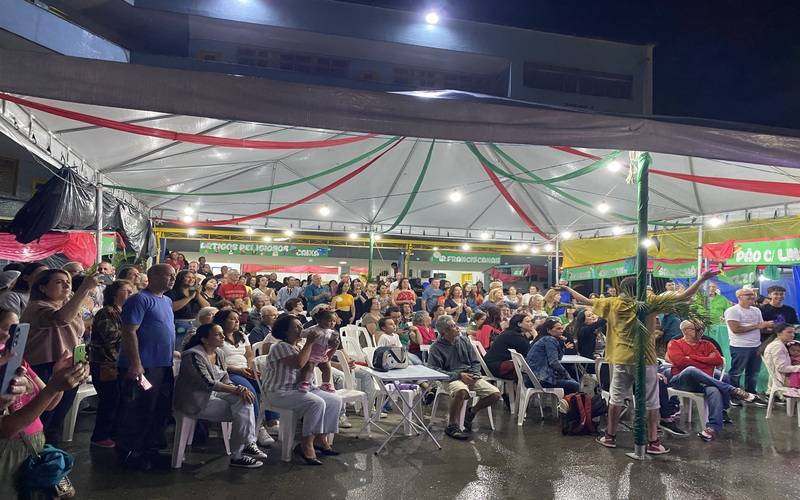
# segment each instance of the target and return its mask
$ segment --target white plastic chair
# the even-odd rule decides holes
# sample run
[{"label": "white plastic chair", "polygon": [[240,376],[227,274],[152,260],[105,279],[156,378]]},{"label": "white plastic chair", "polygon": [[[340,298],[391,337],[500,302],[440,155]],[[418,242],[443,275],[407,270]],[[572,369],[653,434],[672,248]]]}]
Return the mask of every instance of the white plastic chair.
[{"label": "white plastic chair", "polygon": [[[260,376],[259,383],[261,391],[260,406],[262,409],[267,408],[280,414],[280,425],[278,431],[278,439],[281,443],[281,460],[285,462],[290,462],[292,452],[297,421],[293,410],[282,408],[274,404],[270,404],[266,399],[266,392],[263,386],[266,379],[267,371],[267,355],[261,355],[254,358],[254,365]],[[257,430],[262,425],[265,412],[261,411],[257,419],[256,426]]]},{"label": "white plastic chair", "polygon": [[89,382],[83,384],[79,387],[74,401],[64,420],[64,427],[62,433],[62,440],[70,443],[73,439],[75,426],[80,405],[83,400],[89,397],[95,396],[97,393],[93,385]]},{"label": "white plastic chair", "polygon": [[[669,387],[667,390],[670,397],[674,396],[678,398],[681,406],[686,408],[687,420],[690,425],[692,422],[692,407],[696,408],[697,413],[701,430],[704,428],[708,420],[708,411],[704,393],[700,392],[694,392],[681,390]],[[726,367],[724,357],[723,364],[720,371],[719,380],[721,380],[724,375]]]},{"label": "white plastic chair", "polygon": [[[458,425],[460,430],[464,431],[464,420],[469,401],[471,401],[473,405],[477,403],[479,399],[474,391],[468,391],[469,397],[463,402],[459,417]],[[440,385],[440,387],[435,396],[432,405],[429,421],[433,422],[435,418],[438,405],[440,400],[444,400],[444,398],[450,398],[450,395]],[[495,431],[495,424],[494,426],[492,407],[488,406],[486,409],[491,430]],[[445,415],[445,420],[449,419],[449,410]]]},{"label": "white plastic chair", "polygon": [[484,379],[498,387],[500,391],[508,396],[511,414],[515,414],[516,410],[516,401],[514,383],[513,381],[500,378],[493,375],[486,364],[484,358],[485,350],[480,342],[472,339],[470,339],[471,343],[474,347],[484,375]]},{"label": "white plastic chair", "polygon": [[353,337],[358,339],[359,327],[354,325],[347,325],[340,327],[339,332],[342,338],[349,337]]},{"label": "white plastic chair", "polygon": [[[174,410],[175,426],[175,431],[172,455],[172,468],[181,468],[185,458],[185,447],[192,444],[195,427],[197,419],[183,414]],[[232,414],[228,420],[220,422],[222,431],[222,436],[227,456],[230,455],[230,437],[232,430]]]},{"label": "white plastic chair", "polygon": [[762,362],[767,368],[769,378],[768,381],[768,390],[769,396],[767,410],[765,418],[771,418],[775,397],[781,394],[786,400],[786,409],[787,415],[791,417],[795,412],[797,413],[798,427],[800,427],[800,397],[797,397],[795,391],[789,391],[787,387],[779,386],[774,382],[777,380],[784,380],[783,376],[775,370],[773,366],[767,363],[762,356]]},{"label": "white plastic chair", "polygon": [[[541,418],[544,419],[544,413],[541,399],[543,395],[550,395],[556,398],[556,402],[564,397],[564,390],[561,388],[544,388],[539,381],[521,354],[512,349],[509,349],[517,376],[518,393],[517,420],[518,426],[522,426],[527,413],[527,406],[532,395],[537,395],[539,404]],[[525,384],[523,374],[527,375],[534,387],[529,389]],[[555,409],[553,413],[557,416]]]},{"label": "white plastic chair", "polygon": [[345,353],[339,350],[333,356],[338,363],[343,374],[344,389],[336,389],[336,394],[342,398],[344,404],[355,403],[357,411],[361,407],[365,421],[369,419],[368,410],[370,406],[368,401],[366,392],[357,390],[354,377],[349,367]]},{"label": "white plastic chair", "polygon": [[254,356],[259,356],[263,354],[261,351],[265,343],[265,341],[260,341],[252,344],[251,347],[254,354]]}]

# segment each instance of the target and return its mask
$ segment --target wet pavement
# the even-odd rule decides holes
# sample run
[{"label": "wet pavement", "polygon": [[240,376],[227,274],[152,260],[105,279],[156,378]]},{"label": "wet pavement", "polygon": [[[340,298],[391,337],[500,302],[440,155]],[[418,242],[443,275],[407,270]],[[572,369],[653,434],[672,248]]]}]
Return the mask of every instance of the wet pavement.
[{"label": "wet pavement", "polygon": [[258,470],[229,469],[220,439],[212,437],[208,447],[187,450],[187,462],[181,470],[142,473],[121,470],[116,464],[114,451],[88,447],[93,415],[80,414],[74,442],[63,446],[76,456],[76,465],[71,477],[81,499],[188,499],[192,498],[237,499],[287,498],[418,499],[572,498],[589,499],[637,498],[642,499],[800,499],[800,432],[796,418],[789,418],[781,406],[767,422],[764,409],[750,407],[730,410],[734,421],[715,442],[705,443],[695,436],[679,438],[666,435],[665,442],[673,452],[641,463],[625,457],[633,442],[631,433],[619,432],[617,449],[604,449],[587,436],[561,436],[557,422],[547,414],[544,421],[533,411],[521,428],[507,411],[499,408],[495,411],[496,431],[490,431],[484,413],[475,420],[480,426],[471,441],[457,442],[444,436],[441,420],[433,424],[434,434],[444,447],[440,452],[425,436],[396,438],[379,457],[374,454],[382,439],[354,438],[360,428],[360,419],[351,417],[354,427],[337,436],[335,446],[343,455],[324,459],[324,467],[311,467],[280,462],[279,442],[274,445],[266,465]]}]

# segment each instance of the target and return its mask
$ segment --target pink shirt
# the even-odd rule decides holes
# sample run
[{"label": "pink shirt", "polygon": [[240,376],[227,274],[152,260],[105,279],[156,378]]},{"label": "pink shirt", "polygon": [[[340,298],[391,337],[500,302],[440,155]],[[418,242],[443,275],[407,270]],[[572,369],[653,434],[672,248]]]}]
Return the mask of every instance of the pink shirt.
[{"label": "pink shirt", "polygon": [[[23,360],[21,366],[25,371],[25,375],[31,383],[32,387],[32,392],[21,395],[17,400],[12,403],[8,410],[12,413],[18,411],[26,405],[39,394],[40,390],[34,381],[36,376],[27,361]],[[36,418],[33,422],[26,427],[20,434],[21,435],[29,436],[37,433],[43,431],[43,425],[40,419]]]},{"label": "pink shirt", "polygon": [[59,308],[51,302],[42,300],[30,301],[22,315],[20,321],[30,323],[30,331],[24,356],[26,361],[35,366],[44,363],[54,362],[61,358],[63,352],[67,351],[70,355],[75,347],[79,344],[84,333],[84,321],[78,313],[70,321],[60,321],[54,317]]}]

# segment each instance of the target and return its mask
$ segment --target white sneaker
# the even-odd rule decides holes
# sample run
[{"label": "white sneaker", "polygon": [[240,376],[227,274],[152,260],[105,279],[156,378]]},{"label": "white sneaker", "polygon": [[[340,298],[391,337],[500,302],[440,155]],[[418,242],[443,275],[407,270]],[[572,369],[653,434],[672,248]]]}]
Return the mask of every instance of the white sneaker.
[{"label": "white sneaker", "polygon": [[351,423],[345,414],[341,414],[339,417],[339,427],[342,428],[347,429],[352,428],[352,424]]},{"label": "white sneaker", "polygon": [[258,431],[257,443],[261,446],[268,446],[276,442],[268,432],[266,428],[260,427]]},{"label": "white sneaker", "polygon": [[268,433],[271,435],[277,436],[279,434],[280,422],[278,421],[272,426],[265,426]]}]

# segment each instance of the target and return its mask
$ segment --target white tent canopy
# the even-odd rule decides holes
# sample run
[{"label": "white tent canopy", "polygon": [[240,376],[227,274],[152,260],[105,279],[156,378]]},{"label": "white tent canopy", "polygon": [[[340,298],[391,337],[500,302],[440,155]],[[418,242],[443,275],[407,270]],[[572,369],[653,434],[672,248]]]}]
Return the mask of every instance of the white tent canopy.
[{"label": "white tent canopy", "polygon": [[[370,117],[353,131],[311,128],[313,113],[290,123],[271,123],[272,114],[266,112],[260,122],[252,122],[252,107],[231,106],[226,117],[206,117],[175,113],[175,104],[158,109],[142,91],[132,96],[148,110],[110,106],[93,88],[91,98],[69,89],[71,85],[113,86],[116,72],[132,70],[132,66],[52,56],[50,69],[24,64],[30,75],[6,76],[2,67],[13,62],[12,53],[0,53],[0,90],[59,108],[118,121],[189,134],[276,141],[315,141],[380,133],[350,144],[312,149],[251,149],[201,145],[129,133],[87,124],[4,101],[0,130],[51,164],[79,165],[87,177],[93,170],[101,173],[105,184],[166,191],[170,194],[134,194],[157,218],[178,219],[191,204],[199,221],[239,217],[286,205],[312,194],[378,156],[385,149],[336,172],[281,189],[228,196],[185,196],[193,194],[247,190],[302,179],[372,151],[398,134],[403,140],[361,173],[327,193],[267,218],[261,216],[242,225],[257,228],[293,229],[343,232],[387,229],[397,221],[422,170],[432,139],[436,140],[425,179],[412,206],[394,233],[440,237],[477,238],[486,231],[495,240],[534,240],[534,233],[504,198],[465,141],[474,140],[479,151],[495,165],[518,176],[529,179],[485,141],[491,141],[527,170],[544,179],[567,174],[595,162],[579,153],[603,157],[617,149],[625,150],[618,159],[627,166],[629,149],[647,149],[647,145],[667,144],[652,154],[654,169],[684,174],[795,183],[800,165],[800,141],[791,135],[731,130],[730,123],[712,127],[572,112],[508,102],[441,99],[417,96],[377,94],[359,91],[363,96],[444,111],[439,121],[467,125],[448,131],[437,126],[435,117],[419,115],[419,134],[406,135],[409,115],[392,126],[392,117],[379,116],[375,102],[349,102],[353,115]],[[630,221],[612,214],[636,217],[636,194],[624,168],[615,173],[603,168],[586,175],[554,184],[558,191],[545,184],[521,183],[500,175],[500,180],[525,214],[548,236],[565,231],[608,231],[615,226],[630,226]],[[653,174],[650,181],[650,219],[683,221],[730,212],[736,218],[755,208],[753,216],[794,213],[795,197],[730,190]],[[526,144],[504,142],[504,135],[518,139],[519,123],[510,128],[485,123],[472,126],[466,121],[470,116],[477,120],[484,109],[486,119],[501,122],[497,114],[506,111],[508,125],[523,111],[528,118]],[[306,86],[254,79],[224,80],[228,75],[195,74],[198,79],[221,78],[230,86],[214,89],[222,96],[214,109],[231,100],[228,96],[246,85]],[[70,62],[83,82],[67,82],[56,89],[39,80]],[[185,71],[139,68],[166,82],[187,77]],[[570,125],[571,135],[561,130],[562,143],[553,133],[555,122],[563,125],[565,118],[583,118],[582,126]],[[355,92],[315,87],[311,102],[327,90],[329,99],[341,99]],[[109,70],[109,80],[101,83],[90,76],[98,64]],[[683,150],[708,152],[708,158],[679,154]],[[583,146],[601,143],[603,130],[607,135],[607,149]],[[186,92],[187,103],[196,99],[197,88]],[[611,208],[607,214],[594,209],[603,202]],[[463,195],[459,202],[450,201],[453,191]],[[557,149],[555,145],[581,147],[572,151]],[[142,86],[152,89],[153,80],[142,79]],[[648,135],[641,130],[660,128],[660,132]],[[318,122],[326,126],[331,121],[322,116]],[[584,207],[563,193],[590,205]],[[322,206],[329,208],[327,216],[319,213]],[[71,99],[46,99],[53,96],[75,97]],[[342,123],[357,124],[357,120],[342,119]],[[764,160],[746,164],[741,160]],[[133,88],[127,83],[121,93]]]}]

